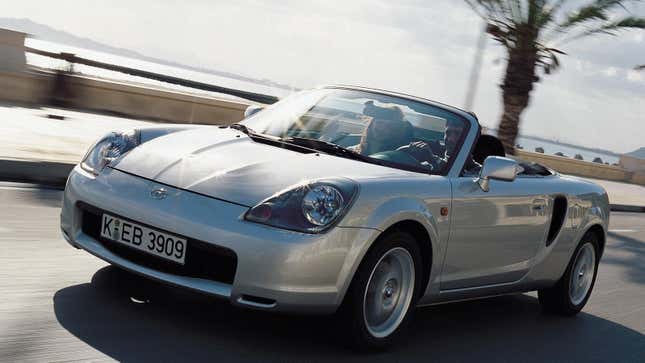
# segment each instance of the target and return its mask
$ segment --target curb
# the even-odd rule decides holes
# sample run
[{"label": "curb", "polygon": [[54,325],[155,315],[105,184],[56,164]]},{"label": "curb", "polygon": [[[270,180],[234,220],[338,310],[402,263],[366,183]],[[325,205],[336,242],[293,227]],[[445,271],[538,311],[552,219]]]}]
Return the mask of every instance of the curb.
[{"label": "curb", "polygon": [[[54,187],[58,189],[64,188],[68,175],[75,166],[75,164],[61,162],[41,161],[35,161],[15,159],[0,159],[0,181],[16,182],[31,183]],[[628,212],[645,213],[645,206],[640,206],[617,204],[610,204],[610,210],[616,212]]]},{"label": "curb", "polygon": [[0,159],[0,181],[32,183],[58,187],[64,187],[68,176],[75,164],[59,162],[43,161],[35,161],[15,159]]}]

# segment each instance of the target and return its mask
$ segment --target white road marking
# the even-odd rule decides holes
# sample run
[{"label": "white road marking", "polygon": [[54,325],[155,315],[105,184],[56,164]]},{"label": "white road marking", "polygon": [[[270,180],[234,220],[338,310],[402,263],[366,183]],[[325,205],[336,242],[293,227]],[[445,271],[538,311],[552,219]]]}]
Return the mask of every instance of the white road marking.
[{"label": "white road marking", "polygon": [[610,229],[609,232],[618,233],[634,233],[639,231],[632,229],[631,229]]}]

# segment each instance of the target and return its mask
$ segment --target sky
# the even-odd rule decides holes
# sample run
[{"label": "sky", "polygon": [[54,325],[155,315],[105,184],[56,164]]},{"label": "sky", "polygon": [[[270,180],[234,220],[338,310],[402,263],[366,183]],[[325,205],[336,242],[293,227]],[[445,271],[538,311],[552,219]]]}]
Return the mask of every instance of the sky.
[{"label": "sky", "polygon": [[[284,83],[303,88],[336,83],[361,85],[408,93],[461,107],[464,103],[478,38],[484,23],[462,0],[367,0],[321,1],[287,0],[283,1],[253,0],[218,1],[212,0],[145,0],[67,1],[1,0],[3,17],[25,18],[80,36],[154,57]],[[523,115],[521,133],[620,152],[629,152],[645,145],[645,71],[634,71],[634,66],[645,63],[645,30],[633,30],[615,37],[597,36],[566,44],[560,48],[568,54],[561,57],[562,68],[555,74],[543,76],[533,92],[530,106]],[[497,127],[502,109],[499,85],[505,68],[503,48],[489,38],[486,43],[482,68],[473,108],[484,126]],[[645,17],[645,2],[629,7],[634,14]]]}]

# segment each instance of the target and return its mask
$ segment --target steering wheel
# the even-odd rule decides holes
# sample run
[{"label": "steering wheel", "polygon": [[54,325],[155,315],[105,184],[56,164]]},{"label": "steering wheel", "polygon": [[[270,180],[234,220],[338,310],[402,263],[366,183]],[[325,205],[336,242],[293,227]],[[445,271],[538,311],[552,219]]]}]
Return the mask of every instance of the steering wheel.
[{"label": "steering wheel", "polygon": [[434,159],[428,160],[428,165],[426,165],[417,159],[411,154],[403,149],[401,148],[397,150],[386,151],[373,154],[369,155],[369,157],[396,163],[414,166],[417,167],[421,166],[422,167],[426,166],[432,171],[437,170],[438,166],[437,162]]}]

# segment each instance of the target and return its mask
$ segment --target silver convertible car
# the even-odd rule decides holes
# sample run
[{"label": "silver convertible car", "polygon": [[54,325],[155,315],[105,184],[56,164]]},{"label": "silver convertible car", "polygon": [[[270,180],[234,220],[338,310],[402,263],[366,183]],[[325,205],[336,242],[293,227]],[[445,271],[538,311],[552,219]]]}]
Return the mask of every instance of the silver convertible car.
[{"label": "silver convertible car", "polygon": [[609,216],[608,194],[598,185],[559,174],[542,166],[506,157],[497,138],[482,134],[477,118],[471,113],[417,97],[378,90],[345,86],[331,86],[300,92],[246,117],[242,122],[225,127],[164,126],[113,132],[98,140],[68,177],[61,216],[61,232],[69,243],[123,269],[170,284],[227,299],[231,304],[269,311],[315,314],[337,313],[350,340],[365,348],[385,347],[403,333],[415,307],[503,294],[538,290],[540,304],[548,311],[571,315],[581,310],[590,297],[605,242]]}]

